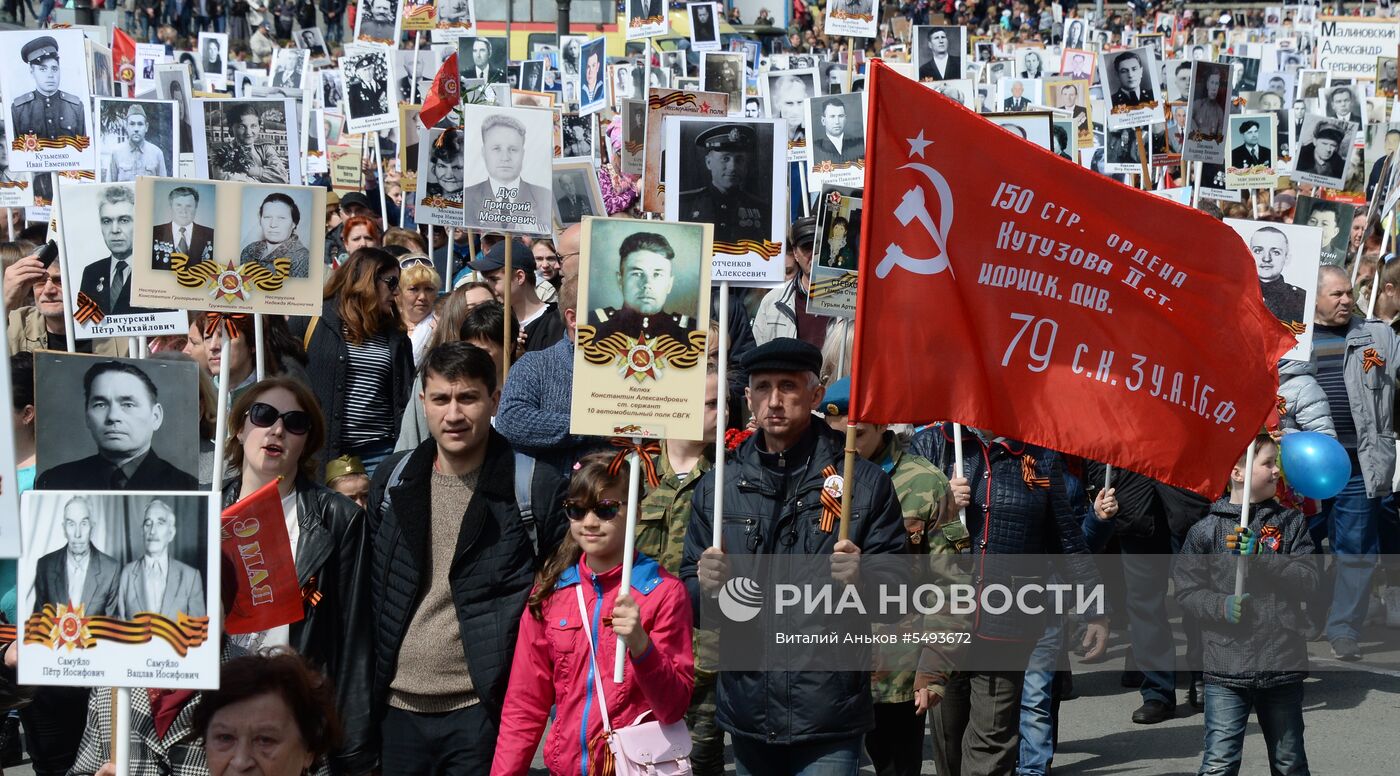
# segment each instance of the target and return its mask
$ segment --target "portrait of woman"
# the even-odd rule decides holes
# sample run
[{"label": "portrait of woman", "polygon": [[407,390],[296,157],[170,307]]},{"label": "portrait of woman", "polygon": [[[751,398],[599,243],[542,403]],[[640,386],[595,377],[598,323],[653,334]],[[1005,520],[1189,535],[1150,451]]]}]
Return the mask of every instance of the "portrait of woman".
[{"label": "portrait of woman", "polygon": [[258,210],[258,226],[259,238],[243,247],[240,256],[240,263],[256,262],[270,270],[276,270],[275,261],[283,257],[290,260],[290,277],[305,278],[309,273],[309,249],[302,241],[297,232],[302,215],[299,206],[289,195],[275,191],[264,198]]}]

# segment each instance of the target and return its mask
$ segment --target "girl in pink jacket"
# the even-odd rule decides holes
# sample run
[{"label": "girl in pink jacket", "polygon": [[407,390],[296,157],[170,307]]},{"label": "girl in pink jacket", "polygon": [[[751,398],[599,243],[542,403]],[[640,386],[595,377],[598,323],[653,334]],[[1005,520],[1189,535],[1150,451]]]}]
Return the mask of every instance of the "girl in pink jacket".
[{"label": "girl in pink jacket", "polygon": [[[651,719],[670,724],[683,718],[693,691],[692,613],[683,584],[646,555],[635,555],[630,593],[619,594],[626,525],[626,474],[609,474],[612,454],[596,454],[586,457],[573,471],[564,505],[571,525],[563,543],[541,570],[522,616],[491,774],[495,776],[525,776],[554,705],[558,709],[544,747],[544,762],[553,776],[589,776],[591,771],[600,773],[609,754],[598,702],[605,701],[613,727],[627,727],[649,710]],[[605,698],[599,700],[576,591],[581,591]],[[618,636],[623,638],[628,653],[622,684],[613,683],[613,668]]]}]

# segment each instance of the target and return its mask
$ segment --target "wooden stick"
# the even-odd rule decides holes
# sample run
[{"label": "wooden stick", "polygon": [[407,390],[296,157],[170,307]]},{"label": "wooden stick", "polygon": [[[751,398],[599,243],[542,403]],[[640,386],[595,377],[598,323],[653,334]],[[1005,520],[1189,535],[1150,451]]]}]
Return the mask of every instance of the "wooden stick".
[{"label": "wooden stick", "polygon": [[717,423],[713,474],[714,480],[714,504],[712,520],[712,547],[722,549],[722,528],[724,501],[725,452],[725,431],[727,424],[727,396],[728,346],[729,298],[730,286],[729,281],[721,281],[719,285],[719,331],[717,375]]},{"label": "wooden stick", "polygon": [[1136,129],[1136,139],[1137,147],[1140,159],[1141,172],[1140,183],[1140,189],[1145,190],[1150,189],[1151,183],[1150,162],[1145,145],[1143,128],[1140,127]]},{"label": "wooden stick", "polygon": [[856,448],[857,426],[855,422],[848,419],[845,438],[845,453],[838,538],[843,541],[849,539],[849,526],[852,507],[852,489],[855,478],[854,473],[857,452]]},{"label": "wooden stick", "polygon": [[504,264],[502,277],[503,287],[504,348],[503,352],[508,355],[502,359],[502,376],[501,383],[503,387],[508,376],[511,360],[508,354],[514,353],[515,343],[511,338],[511,328],[512,316],[511,301],[513,281],[513,261],[512,250],[515,239],[514,234],[506,233],[505,238]]}]

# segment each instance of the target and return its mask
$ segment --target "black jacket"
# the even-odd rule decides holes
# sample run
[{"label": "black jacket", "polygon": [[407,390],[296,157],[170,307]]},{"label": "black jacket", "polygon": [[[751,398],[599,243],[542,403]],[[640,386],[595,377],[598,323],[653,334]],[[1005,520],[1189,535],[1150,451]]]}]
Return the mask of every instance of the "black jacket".
[{"label": "black jacket", "polygon": [[[318,457],[318,461],[330,460],[341,455],[342,417],[349,359],[349,351],[342,334],[343,321],[338,314],[335,300],[327,300],[307,347],[307,371],[310,377],[311,386],[326,420],[326,443]],[[388,337],[391,367],[389,402],[393,411],[392,426],[396,434],[413,388],[414,369],[411,342],[403,332],[391,332]],[[299,317],[291,320],[290,327],[297,338],[303,340],[311,319]],[[394,438],[391,434],[388,440],[391,446]]]},{"label": "black jacket", "polygon": [[[299,537],[295,555],[299,586],[305,591],[303,620],[290,625],[290,646],[325,671],[335,688],[343,732],[341,748],[331,757],[333,774],[368,774],[377,764],[378,744],[371,714],[370,699],[373,660],[372,643],[366,634],[370,623],[369,596],[369,552],[364,511],[353,502],[323,486],[299,477],[296,483]],[[226,508],[236,501],[241,488],[241,477],[225,482],[222,505]],[[305,600],[313,589],[321,595],[317,604]]]},{"label": "black jacket", "polygon": [[[992,583],[1018,587],[1020,577],[1046,577],[1056,573],[1063,582],[1093,586],[1102,582],[1067,494],[1061,458],[1056,452],[1022,442],[999,437],[987,442],[969,428],[963,428],[963,474],[970,482],[972,503],[966,509],[967,527],[978,569],[973,581],[980,601],[981,590]],[[1005,641],[1037,641],[1043,633],[1045,616],[1026,616],[1013,612],[997,615],[978,610],[974,618],[973,632],[980,637]],[[960,476],[955,470],[951,423],[934,432],[943,434],[942,444],[934,444],[930,459],[951,479]],[[1065,562],[1040,568],[1027,565],[1026,560],[999,562],[998,555],[1066,555]]]},{"label": "black jacket", "polygon": [[[746,554],[829,555],[838,539],[837,531],[821,530],[823,470],[830,465],[842,470],[844,439],[815,417],[809,432],[790,457],[795,473],[786,490],[761,460],[757,434],[745,441],[735,452],[725,483],[723,545],[730,557]],[[720,726],[734,735],[774,744],[794,744],[838,739],[864,733],[874,728],[870,672],[803,671],[783,672],[724,671],[719,674],[717,717]],[[860,458],[855,466],[850,537],[864,555],[903,552],[906,539],[901,509],[889,478],[878,465]],[[702,593],[696,574],[699,557],[711,544],[714,495],[714,473],[705,472],[695,487],[680,574],[698,614]],[[779,661],[785,648],[773,646],[770,660]],[[749,649],[756,641],[750,637],[742,641]],[[723,662],[726,641],[720,643]]]},{"label": "black jacket", "polygon": [[[35,485],[35,489],[115,490],[110,480],[114,467],[109,461],[100,455],[95,454],[86,458],[53,466],[39,474]],[[124,485],[128,490],[171,490],[192,491],[200,489],[197,478],[164,460],[152,448]]]},{"label": "black jacket", "polygon": [[[514,493],[514,453],[506,439],[492,429],[478,484],[462,520],[454,558],[448,574],[472,683],[483,707],[499,722],[521,615],[534,578],[535,554],[523,524]],[[373,636],[375,645],[374,710],[381,715],[397,668],[400,646],[426,587],[420,571],[429,567],[431,476],[436,456],[436,442],[430,438],[413,450],[392,455],[377,467],[370,489],[372,550]],[[532,504],[540,524],[542,545],[548,553],[562,535],[561,480],[543,467],[536,467]],[[410,456],[397,485],[389,490],[390,504],[384,505],[385,490],[394,469],[404,456]]]},{"label": "black jacket", "polygon": [[[1190,491],[1172,486],[1134,472],[1114,467],[1110,481],[1120,508],[1113,522],[1115,534],[1144,538],[1158,536],[1159,532],[1167,532],[1183,539],[1192,526],[1209,512],[1210,501]],[[1103,464],[1085,460],[1084,489],[1092,502],[1105,481],[1105,468]]]}]

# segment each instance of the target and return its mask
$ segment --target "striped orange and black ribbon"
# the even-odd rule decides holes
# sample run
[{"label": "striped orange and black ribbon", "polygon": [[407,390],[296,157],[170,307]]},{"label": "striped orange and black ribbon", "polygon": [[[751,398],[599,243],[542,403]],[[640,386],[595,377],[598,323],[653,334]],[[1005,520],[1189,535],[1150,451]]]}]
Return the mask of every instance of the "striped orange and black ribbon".
[{"label": "striped orange and black ribbon", "polygon": [[67,136],[51,139],[41,139],[32,132],[14,139],[11,145],[11,151],[33,151],[71,148],[80,151],[86,150],[91,145],[91,138],[84,136]]},{"label": "striped orange and black ribbon", "polygon": [[222,328],[226,338],[233,339],[240,336],[238,324],[249,318],[248,314],[214,312],[206,313],[203,334],[206,339],[212,337],[215,332]]},{"label": "striped orange and black ribbon", "polygon": [[74,320],[79,324],[85,325],[89,323],[100,324],[105,317],[105,315],[97,302],[84,292],[79,292],[77,299],[77,307],[74,313]]},{"label": "striped orange and black ribbon", "polygon": [[308,604],[313,608],[318,605],[324,596],[318,589],[318,580],[316,576],[312,576],[308,580],[306,584],[302,586],[301,593],[304,603]]},{"label": "striped orange and black ribbon", "polygon": [[1385,367],[1385,358],[1381,357],[1375,348],[1366,348],[1363,354],[1363,361],[1362,363],[1364,372],[1369,372],[1372,367]]},{"label": "striped orange and black ribbon", "polygon": [[[820,499],[822,506],[822,513],[819,526],[822,531],[829,534],[833,531],[841,512],[841,495],[829,492],[827,488],[823,487],[820,492]],[[838,474],[837,470],[834,465],[828,465],[821,472],[824,481]]]},{"label": "striped orange and black ribbon", "polygon": [[655,463],[654,456],[660,455],[660,445],[655,441],[637,443],[625,438],[618,437],[610,439],[610,444],[619,449],[608,467],[609,476],[617,477],[629,454],[637,453],[649,487],[656,487],[660,482]]},{"label": "striped orange and black ribbon", "polygon": [[648,108],[652,110],[660,109],[677,105],[681,105],[694,106],[697,100],[694,94],[683,92],[674,92],[665,96],[652,95],[648,97]]},{"label": "striped orange and black ribbon", "polygon": [[1033,489],[1039,488],[1044,489],[1050,487],[1050,481],[1048,477],[1038,476],[1036,459],[1032,456],[1028,454],[1022,457],[1022,469],[1023,479],[1027,486]]},{"label": "striped orange and black ribbon", "polygon": [[781,244],[768,240],[742,240],[733,242],[714,242],[713,251],[718,254],[735,255],[745,255],[749,253],[755,253],[765,259],[771,259],[777,256],[781,250]]},{"label": "striped orange and black ribbon", "polygon": [[[113,617],[84,617],[76,645],[82,648],[94,647],[99,640],[130,644],[142,644],[157,638],[170,644],[179,656],[185,657],[191,648],[201,646],[209,639],[209,617],[191,617],[181,612],[175,621],[153,612],[138,612],[132,620],[123,620]],[[25,623],[25,643],[57,648],[63,640],[59,632],[59,613],[53,604],[45,604],[42,610],[34,612]]]}]

